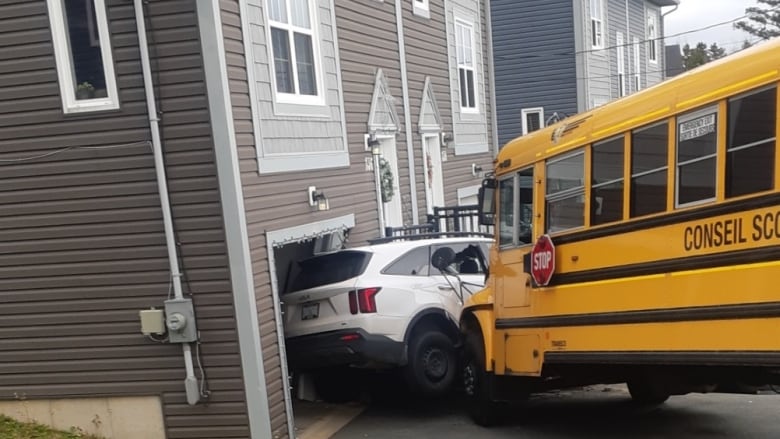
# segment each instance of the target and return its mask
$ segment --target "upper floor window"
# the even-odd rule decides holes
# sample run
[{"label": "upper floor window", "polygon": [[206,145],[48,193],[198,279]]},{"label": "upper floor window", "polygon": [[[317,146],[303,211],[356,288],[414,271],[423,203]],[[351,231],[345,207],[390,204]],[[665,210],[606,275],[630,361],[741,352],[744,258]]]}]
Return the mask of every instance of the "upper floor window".
[{"label": "upper floor window", "polygon": [[522,119],[522,134],[524,135],[537,130],[544,126],[544,111],[542,107],[537,107],[539,108],[521,109]]},{"label": "upper floor window", "polygon": [[456,46],[456,52],[459,82],[461,110],[465,112],[478,112],[476,97],[477,98],[476,72],[475,65],[474,28],[473,24],[459,18],[455,22]]},{"label": "upper floor window", "polygon": [[625,66],[625,48],[623,34],[617,31],[616,36],[617,67],[618,89],[618,96],[622,97],[627,94],[627,90]]},{"label": "upper floor window", "polygon": [[638,91],[641,90],[641,74],[640,51],[640,44],[638,38],[633,38],[632,43],[634,62],[634,76],[633,74],[634,82],[634,91]]},{"label": "upper floor window", "polygon": [[604,25],[603,21],[604,11],[604,0],[590,0],[591,28],[591,43],[593,48],[603,48],[603,41]]},{"label": "upper floor window", "polygon": [[426,18],[430,18],[429,0],[413,0],[413,13],[416,15],[421,16]]},{"label": "upper floor window", "polygon": [[312,5],[310,0],[268,0],[269,19],[273,60],[275,83],[278,101],[282,102],[308,104],[320,104],[322,96],[318,68],[317,55],[318,49],[317,44],[318,40]]},{"label": "upper floor window", "polygon": [[655,13],[649,12],[647,19],[647,28],[648,50],[648,58],[650,62],[657,62],[658,39],[657,22],[657,18]]},{"label": "upper floor window", "polygon": [[114,70],[106,9],[104,0],[47,0],[58,76],[64,113],[72,113],[118,109],[119,103]]}]

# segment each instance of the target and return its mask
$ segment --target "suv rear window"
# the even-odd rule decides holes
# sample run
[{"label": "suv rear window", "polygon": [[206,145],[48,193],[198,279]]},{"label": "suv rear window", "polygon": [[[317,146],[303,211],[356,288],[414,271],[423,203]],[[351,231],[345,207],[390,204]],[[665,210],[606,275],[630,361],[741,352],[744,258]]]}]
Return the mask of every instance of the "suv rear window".
[{"label": "suv rear window", "polygon": [[340,282],[360,275],[364,272],[371,257],[371,253],[359,251],[351,251],[347,250],[313,257],[295,263],[290,273],[291,278],[285,293],[294,292],[328,284]]}]

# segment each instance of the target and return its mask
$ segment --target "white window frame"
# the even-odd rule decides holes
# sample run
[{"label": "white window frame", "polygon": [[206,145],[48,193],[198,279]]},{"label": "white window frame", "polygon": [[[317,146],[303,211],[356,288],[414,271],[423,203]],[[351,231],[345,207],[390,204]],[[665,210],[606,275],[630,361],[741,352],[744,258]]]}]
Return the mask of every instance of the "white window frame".
[{"label": "white window frame", "polygon": [[[290,0],[281,0],[284,2],[289,23],[282,23],[271,19],[269,2],[274,0],[267,0],[263,2],[267,24],[266,29],[270,74],[274,99],[276,103],[316,106],[325,106],[324,81],[322,77],[323,70],[321,61],[319,23],[318,16],[312,0],[307,0],[309,19],[311,29],[302,28],[292,24],[291,4]],[[294,36],[295,32],[310,35],[312,39],[313,65],[317,90],[317,95],[303,95],[299,93],[298,70],[295,51]],[[291,69],[293,74],[293,86],[296,93],[287,93],[279,92],[276,81],[275,59],[272,40],[272,27],[288,31]]]},{"label": "white window frame", "polygon": [[[717,200],[717,170],[723,157],[719,153],[719,140],[716,136],[716,145],[715,152],[682,162],[679,161],[680,125],[684,123],[701,117],[707,115],[714,114],[717,134],[718,124],[722,123],[720,112],[718,105],[710,105],[710,106],[684,114],[677,117],[675,128],[675,147],[674,152],[675,194],[675,208],[682,208],[710,203]],[[680,168],[693,163],[715,158],[715,175],[713,176],[715,181],[715,196],[709,198],[697,200],[685,203],[679,202],[680,190],[680,179],[681,173]]]},{"label": "white window frame", "polygon": [[544,123],[544,111],[543,107],[534,107],[536,108],[521,109],[522,125],[522,134],[524,135],[528,134],[528,130],[527,117],[530,114],[538,114],[540,123],[539,128],[540,129],[544,128],[545,124]]},{"label": "white window frame", "polygon": [[633,54],[634,58],[634,90],[639,92],[642,88],[641,83],[641,71],[640,48],[639,38],[634,37],[632,41]]},{"label": "white window frame", "polygon": [[591,37],[591,47],[595,49],[599,49],[604,47],[604,0],[590,0],[590,30],[592,34]]},{"label": "white window frame", "polygon": [[648,11],[647,18],[648,59],[648,61],[653,64],[658,64],[658,30],[657,26],[658,20],[655,12],[651,11]]},{"label": "white window frame", "polygon": [[617,58],[616,63],[617,68],[618,90],[618,96],[623,97],[627,95],[627,76],[625,70],[625,44],[624,37],[622,32],[616,32],[616,54]]},{"label": "white window frame", "polygon": [[[64,113],[68,114],[100,111],[115,110],[119,108],[119,102],[106,9],[104,0],[88,0],[93,2],[97,31],[97,35],[100,45],[106,88],[107,97],[77,100],[76,98],[74,66],[70,48],[69,33],[64,7],[63,0],[47,0],[54,49],[55,59]],[[95,37],[94,33],[90,32],[91,38]]]},{"label": "white window frame", "polygon": [[429,0],[412,0],[413,6],[413,11],[414,15],[420,16],[426,18],[430,18],[430,11]]},{"label": "white window frame", "polygon": [[[479,107],[479,80],[477,72],[476,37],[475,27],[473,22],[461,17],[456,17],[454,25],[455,35],[455,47],[457,68],[458,100],[461,113],[474,114],[478,114],[480,110]],[[473,107],[464,107],[461,96],[462,93],[460,81],[460,69],[471,70],[473,74],[474,92],[474,98]],[[469,33],[471,40],[472,65],[470,66],[461,62],[458,55],[459,51],[459,47],[463,45],[460,40],[458,30],[459,26],[465,28]]]}]

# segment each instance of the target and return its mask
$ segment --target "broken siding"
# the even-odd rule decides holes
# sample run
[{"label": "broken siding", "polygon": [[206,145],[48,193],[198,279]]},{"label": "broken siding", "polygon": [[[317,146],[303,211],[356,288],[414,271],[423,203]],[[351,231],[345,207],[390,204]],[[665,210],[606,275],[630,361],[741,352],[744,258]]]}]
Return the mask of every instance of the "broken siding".
[{"label": "broken siding", "polygon": [[[138,310],[161,306],[169,294],[170,276],[152,153],[146,142],[150,139],[132,3],[110,0],[107,6],[121,108],[117,111],[63,117],[45,0],[27,0],[0,5],[0,159],[30,159],[0,163],[0,328],[0,399],[66,398],[131,395],[160,395],[168,438],[247,437],[249,432],[218,192],[194,6],[191,0],[173,0],[147,4],[147,23],[158,100],[174,222],[181,255],[185,294],[193,294],[201,337],[200,349],[211,395],[208,405],[187,406],[183,383],[184,365],[180,344],[154,344],[139,333]],[[143,145],[107,149],[76,149],[81,146],[112,146],[141,141]]]},{"label": "broken siding", "polygon": [[[365,159],[368,155],[364,149],[364,136],[368,131],[368,119],[377,70],[382,69],[395,102],[399,131],[395,138],[397,151],[400,189],[404,219],[407,224],[411,223],[411,195],[408,157],[405,132],[399,54],[394,1],[379,2],[375,0],[335,0],[343,86],[346,115],[348,142],[352,156],[353,167],[364,168]],[[356,223],[363,233],[357,235],[350,233],[350,245],[356,245],[363,240],[378,236],[378,218],[374,176],[371,171],[352,175],[358,182],[349,189],[356,192],[353,199],[356,207]]]}]

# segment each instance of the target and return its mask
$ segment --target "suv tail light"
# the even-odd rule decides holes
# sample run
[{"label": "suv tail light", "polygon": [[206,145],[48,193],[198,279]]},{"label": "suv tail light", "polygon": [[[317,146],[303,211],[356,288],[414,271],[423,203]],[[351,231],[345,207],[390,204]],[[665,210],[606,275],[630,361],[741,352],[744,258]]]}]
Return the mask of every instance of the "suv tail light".
[{"label": "suv tail light", "polygon": [[349,306],[351,314],[364,313],[377,313],[377,308],[375,298],[376,294],[382,289],[378,287],[373,288],[367,288],[355,290],[349,292]]}]

